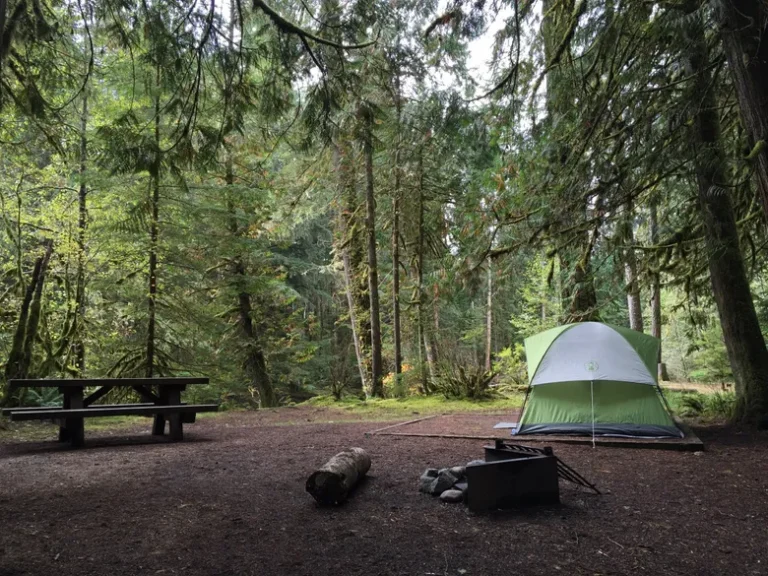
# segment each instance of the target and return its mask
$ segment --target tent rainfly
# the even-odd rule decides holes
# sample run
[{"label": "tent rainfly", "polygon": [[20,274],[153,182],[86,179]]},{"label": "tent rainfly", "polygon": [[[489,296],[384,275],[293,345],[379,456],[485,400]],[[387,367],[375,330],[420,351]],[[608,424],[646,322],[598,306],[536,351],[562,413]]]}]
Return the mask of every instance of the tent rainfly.
[{"label": "tent rainfly", "polygon": [[583,322],[556,327],[526,339],[525,346],[528,365],[529,387],[520,422],[514,434],[572,434],[594,436],[662,437],[684,437],[668,411],[656,378],[660,341],[654,337],[632,330],[597,322]]}]

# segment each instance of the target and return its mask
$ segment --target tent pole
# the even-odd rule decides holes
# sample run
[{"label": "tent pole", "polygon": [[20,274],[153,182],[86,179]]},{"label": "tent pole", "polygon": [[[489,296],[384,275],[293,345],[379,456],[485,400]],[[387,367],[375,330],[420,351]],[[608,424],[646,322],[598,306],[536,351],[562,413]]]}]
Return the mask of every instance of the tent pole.
[{"label": "tent pole", "polygon": [[515,434],[520,431],[521,422],[522,418],[532,386],[530,383],[527,389],[526,388],[526,393],[524,399],[520,412],[518,419],[517,425],[515,429]]},{"label": "tent pole", "polygon": [[592,420],[592,446],[594,450],[595,446],[595,419],[594,396],[594,380],[591,380],[591,388],[590,386],[591,394],[591,398]]},{"label": "tent pole", "polygon": [[663,403],[665,406],[669,414],[672,415],[673,413],[672,409],[663,393],[663,392],[659,384],[657,382],[656,387],[657,391],[661,398]]}]

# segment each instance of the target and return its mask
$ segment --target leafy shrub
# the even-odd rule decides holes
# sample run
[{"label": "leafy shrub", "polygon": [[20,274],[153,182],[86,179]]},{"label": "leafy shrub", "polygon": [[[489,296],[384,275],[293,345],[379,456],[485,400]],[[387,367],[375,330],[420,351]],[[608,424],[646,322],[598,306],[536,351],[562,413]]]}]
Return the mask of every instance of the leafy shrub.
[{"label": "leafy shrub", "polygon": [[19,406],[53,407],[58,406],[62,404],[62,397],[57,388],[45,387],[46,388],[35,389],[29,388],[22,391],[19,397]]},{"label": "leafy shrub", "polygon": [[688,351],[691,357],[693,368],[690,373],[691,380],[702,382],[732,382],[733,378],[731,369],[723,339],[722,332],[718,323],[714,322],[706,326],[694,340]]},{"label": "leafy shrub", "polygon": [[499,352],[493,366],[493,371],[498,374],[497,383],[497,388],[501,391],[521,392],[526,390],[528,386],[527,369],[527,364],[525,360],[525,352],[522,344],[515,344],[514,347],[508,347]]},{"label": "leafy shrub", "polygon": [[490,385],[496,375],[494,371],[488,372],[482,367],[475,365],[466,366],[443,361],[439,367],[439,374],[433,383],[434,390],[448,398],[458,398],[479,399],[491,396]]},{"label": "leafy shrub", "polygon": [[410,364],[402,364],[399,376],[392,372],[388,373],[383,379],[384,397],[404,398],[408,396],[410,387],[412,383],[414,373]]},{"label": "leafy shrub", "polygon": [[725,419],[730,420],[733,416],[735,412],[736,402],[736,397],[734,392],[718,392],[707,397],[706,407],[705,411],[709,416],[720,419]]},{"label": "leafy shrub", "polygon": [[683,397],[681,402],[682,410],[682,416],[689,417],[694,417],[699,416],[705,411],[706,398],[703,394],[696,392],[695,393],[687,394]]},{"label": "leafy shrub", "polygon": [[686,394],[681,401],[682,410],[681,415],[687,417],[705,417],[711,419],[731,419],[734,413],[736,402],[736,398],[734,392],[719,392],[709,395],[697,393]]}]

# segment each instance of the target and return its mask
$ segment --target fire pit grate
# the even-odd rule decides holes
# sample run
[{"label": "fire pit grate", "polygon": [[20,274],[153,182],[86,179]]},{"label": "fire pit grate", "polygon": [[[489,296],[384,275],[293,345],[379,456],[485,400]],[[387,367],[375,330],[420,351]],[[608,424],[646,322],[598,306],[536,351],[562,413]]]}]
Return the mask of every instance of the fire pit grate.
[{"label": "fire pit grate", "polygon": [[557,474],[559,478],[588,489],[599,495],[601,493],[596,487],[583,476],[559,458],[555,456],[551,447],[538,448],[510,443],[501,439],[497,439],[493,447],[485,446],[486,461],[490,462],[493,461],[508,460],[522,457],[526,457],[531,454],[535,454],[554,457],[557,463]]}]

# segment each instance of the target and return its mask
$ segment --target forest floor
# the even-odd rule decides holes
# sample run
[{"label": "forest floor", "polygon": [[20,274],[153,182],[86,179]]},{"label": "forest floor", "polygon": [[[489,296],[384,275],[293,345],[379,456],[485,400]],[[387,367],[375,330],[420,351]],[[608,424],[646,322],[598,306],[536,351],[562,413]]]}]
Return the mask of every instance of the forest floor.
[{"label": "forest floor", "polygon": [[[345,411],[321,406],[306,406],[258,412],[234,412],[203,419],[185,429],[186,441],[176,444],[150,437],[148,420],[112,429],[86,427],[86,447],[76,451],[41,437],[23,442],[8,436],[0,441],[0,576],[64,574],[91,575],[181,574],[196,575],[406,575],[437,576],[535,574],[768,574],[768,484],[768,433],[749,433],[715,427],[696,429],[708,448],[702,453],[555,445],[555,452],[605,492],[599,497],[563,483],[560,506],[474,515],[461,504],[444,504],[417,491],[417,478],[425,468],[461,464],[482,456],[482,440],[382,436],[364,433],[386,425],[379,420],[338,423]],[[374,463],[367,479],[346,504],[334,509],[319,508],[303,488],[308,474],[338,451],[352,445],[368,449]],[[510,419],[509,409],[499,413],[463,415],[443,420],[455,429],[456,423]],[[441,419],[433,418],[423,425],[437,426]],[[393,420],[402,421],[419,417],[410,414]]]}]

